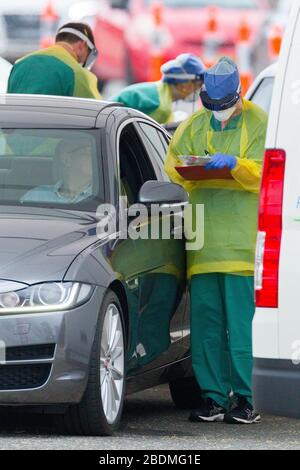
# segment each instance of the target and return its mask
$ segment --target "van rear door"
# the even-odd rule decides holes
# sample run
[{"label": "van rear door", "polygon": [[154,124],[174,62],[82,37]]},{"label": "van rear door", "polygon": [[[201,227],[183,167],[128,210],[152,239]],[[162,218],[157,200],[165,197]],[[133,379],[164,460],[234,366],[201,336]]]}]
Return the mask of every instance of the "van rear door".
[{"label": "van rear door", "polygon": [[280,110],[275,145],[277,149],[283,149],[286,153],[283,206],[282,211],[282,235],[279,266],[279,287],[278,298],[279,314],[278,318],[279,344],[279,359],[300,359],[300,18],[299,9],[295,11],[295,26],[291,40],[289,51],[286,50],[285,58],[286,70],[283,82]]}]

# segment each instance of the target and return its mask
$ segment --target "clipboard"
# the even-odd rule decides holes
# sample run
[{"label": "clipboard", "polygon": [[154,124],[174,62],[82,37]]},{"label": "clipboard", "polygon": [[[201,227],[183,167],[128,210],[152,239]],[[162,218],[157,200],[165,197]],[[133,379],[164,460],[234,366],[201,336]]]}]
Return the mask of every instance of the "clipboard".
[{"label": "clipboard", "polygon": [[183,177],[185,180],[190,181],[211,180],[214,179],[234,179],[229,168],[218,169],[214,170],[206,169],[202,166],[177,166],[175,168],[179,175]]}]

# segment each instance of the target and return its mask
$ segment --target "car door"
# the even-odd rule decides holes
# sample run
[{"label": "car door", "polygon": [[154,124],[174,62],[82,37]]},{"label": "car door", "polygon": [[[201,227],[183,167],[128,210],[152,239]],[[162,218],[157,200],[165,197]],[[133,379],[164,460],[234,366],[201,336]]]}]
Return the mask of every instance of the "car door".
[{"label": "car door", "polygon": [[[163,181],[170,181],[164,170],[164,163],[169,144],[170,138],[169,134],[163,129],[161,127],[147,121],[140,120],[137,124],[139,131],[142,135],[143,142],[152,161],[156,162],[160,176]],[[190,314],[189,301],[190,303],[188,286],[186,283],[184,295],[185,300],[184,305],[185,307],[181,317],[182,325],[182,342],[181,346],[184,354],[188,354],[190,351]],[[180,249],[185,249],[184,244],[182,244]],[[180,226],[176,228],[180,230]]]},{"label": "car door", "polygon": [[[184,244],[184,240],[142,239],[133,240],[129,238],[125,240],[118,239],[115,243],[110,257],[113,268],[121,277],[126,289],[129,307],[130,325],[130,344],[128,354],[128,376],[141,372],[152,369],[174,362],[183,356],[182,345],[182,321],[186,305],[185,288],[185,274],[186,270]],[[143,141],[143,137],[139,132],[136,120],[127,121],[119,126],[117,134],[117,171],[119,195],[127,196],[129,205],[137,203],[139,190],[145,181],[152,180],[166,181],[157,162],[149,156]],[[138,223],[151,232],[151,219],[147,217]],[[128,216],[126,222],[135,224],[133,219]]]}]

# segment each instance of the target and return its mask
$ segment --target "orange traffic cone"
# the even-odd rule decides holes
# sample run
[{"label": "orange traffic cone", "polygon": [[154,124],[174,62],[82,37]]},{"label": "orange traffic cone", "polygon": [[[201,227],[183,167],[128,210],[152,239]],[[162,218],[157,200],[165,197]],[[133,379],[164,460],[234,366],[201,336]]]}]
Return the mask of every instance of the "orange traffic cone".
[{"label": "orange traffic cone", "polygon": [[50,47],[54,42],[57,29],[58,25],[59,17],[57,13],[54,8],[51,0],[49,0],[46,5],[41,14],[40,23],[40,47],[45,48]]},{"label": "orange traffic cone", "polygon": [[150,53],[149,72],[149,81],[157,81],[161,79],[161,67],[164,61],[163,50],[163,18],[164,12],[163,5],[162,1],[155,1],[152,5],[151,9],[152,17],[154,25],[154,29]]},{"label": "orange traffic cone", "polygon": [[269,35],[268,40],[268,48],[269,58],[271,62],[274,62],[278,60],[281,48],[283,37],[283,29],[281,26],[277,25],[272,28],[272,29]]},{"label": "orange traffic cone", "polygon": [[216,7],[212,6],[208,8],[208,19],[206,27],[204,42],[203,60],[205,64],[208,68],[212,66],[216,62],[218,50],[220,44],[218,38],[218,33],[219,27],[217,17],[218,11]]},{"label": "orange traffic cone", "polygon": [[251,63],[251,45],[250,41],[251,33],[251,29],[246,19],[243,18],[241,21],[238,34],[238,39],[236,49],[236,55],[240,73],[241,81],[242,95],[244,96],[247,91],[252,83],[254,78]]}]

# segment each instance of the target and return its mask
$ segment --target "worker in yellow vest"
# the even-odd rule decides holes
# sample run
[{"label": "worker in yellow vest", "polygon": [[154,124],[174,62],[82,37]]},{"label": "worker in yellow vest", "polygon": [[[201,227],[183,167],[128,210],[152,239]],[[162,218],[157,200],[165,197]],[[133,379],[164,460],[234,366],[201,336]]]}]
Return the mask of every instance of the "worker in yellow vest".
[{"label": "worker in yellow vest", "polygon": [[53,46],[32,53],[18,60],[13,67],[9,79],[7,93],[36,94],[77,97],[86,98],[101,99],[97,85],[97,77],[89,70],[95,62],[98,52],[96,48],[92,31],[89,25],[75,22],[66,24],[59,29]]},{"label": "worker in yellow vest", "polygon": [[[190,202],[195,208],[197,204],[204,205],[204,245],[202,249],[188,251],[187,257],[191,294],[191,327],[193,368],[204,399],[203,406],[191,414],[190,421],[203,422],[224,421],[228,423],[247,424],[258,422],[260,418],[253,408],[251,383],[252,369],[252,345],[251,330],[254,313],[254,268],[258,205],[267,123],[267,116],[258,106],[241,98],[240,75],[236,65],[230,58],[224,57],[213,67],[206,72],[201,96],[203,108],[178,128],[171,142],[166,161],[165,168],[172,181],[181,185],[189,192]],[[186,181],[176,172],[176,167],[182,165],[180,155],[203,155],[211,154],[211,161],[206,165],[207,179],[196,181]],[[210,170],[227,169],[232,179],[219,179],[209,178]],[[230,393],[234,393],[234,405],[231,406]],[[186,218],[185,222],[188,228],[192,221]]]},{"label": "worker in yellow vest", "polygon": [[195,100],[203,84],[203,76],[205,67],[201,59],[191,54],[180,54],[177,58],[166,63],[161,67],[162,76],[162,80],[157,82],[148,82],[135,84],[125,88],[118,94],[110,98],[112,101],[119,102],[128,107],[136,109],[148,115],[161,124],[167,123],[171,120],[173,103],[180,100],[186,100],[190,97]]}]

